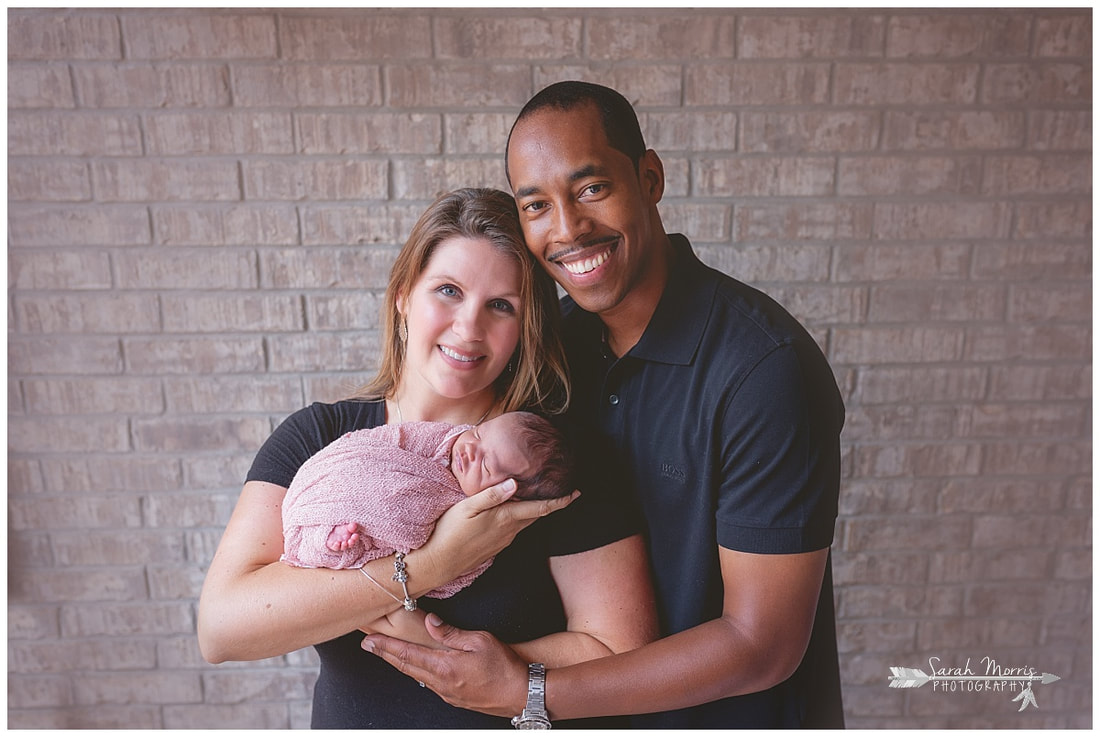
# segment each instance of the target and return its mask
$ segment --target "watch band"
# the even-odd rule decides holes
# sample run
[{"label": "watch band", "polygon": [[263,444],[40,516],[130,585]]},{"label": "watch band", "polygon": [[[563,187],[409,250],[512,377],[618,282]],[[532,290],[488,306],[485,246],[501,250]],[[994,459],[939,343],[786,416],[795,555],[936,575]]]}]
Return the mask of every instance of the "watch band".
[{"label": "watch band", "polygon": [[522,713],[512,719],[513,726],[518,729],[550,729],[551,725],[545,705],[545,666],[541,663],[532,663],[528,665],[529,685],[526,705]]}]

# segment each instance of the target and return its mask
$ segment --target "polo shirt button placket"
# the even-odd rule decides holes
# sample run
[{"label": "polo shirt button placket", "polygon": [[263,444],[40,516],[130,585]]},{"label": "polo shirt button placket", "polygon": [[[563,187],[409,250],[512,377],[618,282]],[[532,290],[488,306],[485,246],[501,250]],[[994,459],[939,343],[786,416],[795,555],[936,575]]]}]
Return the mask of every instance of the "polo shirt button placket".
[{"label": "polo shirt button placket", "polygon": [[616,394],[611,394],[608,398],[608,403],[612,406],[616,406],[619,404],[620,400],[619,396]]}]

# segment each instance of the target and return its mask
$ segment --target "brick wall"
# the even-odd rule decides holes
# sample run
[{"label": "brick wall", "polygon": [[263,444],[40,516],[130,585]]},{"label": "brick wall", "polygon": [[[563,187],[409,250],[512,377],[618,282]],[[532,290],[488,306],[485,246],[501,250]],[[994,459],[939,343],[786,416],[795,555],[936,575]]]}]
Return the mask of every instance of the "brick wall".
[{"label": "brick wall", "polygon": [[[508,125],[530,93],[559,78],[582,77],[614,85],[636,102],[649,143],[663,155],[669,180],[663,211],[670,229],[689,233],[705,260],[776,295],[820,337],[844,391],[850,415],[844,435],[845,479],[835,545],[839,641],[847,718],[852,727],[1091,727],[1091,10],[612,10],[294,11],[8,10],[8,534],[8,725],[14,728],[305,727],[315,663],[310,650],[258,663],[206,666],[194,642],[196,595],[253,453],[278,421],[308,401],[336,399],[374,367],[378,302],[393,254],[424,205],[439,191],[463,185],[504,185],[501,154]],[[982,668],[981,659],[1058,674],[1061,682],[1035,687],[1038,706],[1019,714],[1008,693],[887,688],[890,666],[927,667],[930,656],[947,666]]]}]

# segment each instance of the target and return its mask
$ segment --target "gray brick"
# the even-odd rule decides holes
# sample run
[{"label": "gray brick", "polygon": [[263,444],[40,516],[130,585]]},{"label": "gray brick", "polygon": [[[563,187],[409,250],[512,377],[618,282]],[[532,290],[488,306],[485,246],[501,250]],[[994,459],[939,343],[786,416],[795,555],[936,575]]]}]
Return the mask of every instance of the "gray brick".
[{"label": "gray brick", "polygon": [[8,109],[21,108],[71,108],[75,106],[75,102],[71,77],[67,67],[61,66],[42,66],[30,64],[8,63]]},{"label": "gray brick", "polygon": [[583,21],[578,18],[556,16],[544,17],[500,17],[496,10],[489,14],[465,14],[461,17],[442,16],[433,21],[437,57],[445,59],[484,59],[519,58],[537,61],[581,56],[583,43]]},{"label": "gray brick", "polygon": [[227,204],[216,206],[159,206],[153,209],[152,219],[156,243],[167,245],[219,246],[284,245],[297,243],[299,239],[297,216],[293,206],[281,204]]},{"label": "gray brick", "polygon": [[985,72],[981,101],[989,104],[1048,103],[1088,103],[1091,99],[1092,83],[1091,64],[1052,63],[1048,64],[990,64]]},{"label": "gray brick", "polygon": [[841,105],[887,104],[892,105],[962,105],[975,102],[978,96],[980,65],[967,63],[927,63],[917,67],[896,63],[839,63],[836,68],[834,100]]},{"label": "gray brick", "polygon": [[782,153],[835,151],[839,152],[870,151],[877,149],[880,136],[881,116],[876,112],[793,112],[788,111],[781,113],[746,113],[743,117],[743,135],[742,150],[749,152],[777,152]]},{"label": "gray brick", "polygon": [[112,285],[110,258],[108,252],[82,248],[78,250],[8,250],[8,273],[9,283],[15,292],[56,289],[76,290],[95,289],[109,289]]},{"label": "gray brick", "polygon": [[886,47],[888,57],[945,59],[954,58],[1018,57],[1028,55],[1032,21],[1024,15],[955,14],[949,15],[904,14],[891,18],[888,25]]},{"label": "gray brick", "polygon": [[1036,21],[1036,55],[1040,57],[1091,57],[1092,51],[1091,14],[1068,14],[1052,17],[1039,17]]},{"label": "gray brick", "polygon": [[9,181],[15,186],[9,186],[8,194],[10,200],[21,201],[87,201],[91,199],[91,181],[88,168],[84,162],[67,160],[42,162],[38,161],[9,161],[8,168]]},{"label": "gray brick", "polygon": [[329,154],[334,155],[383,153],[388,154],[437,154],[441,152],[442,121],[436,113],[384,113],[380,112],[368,115],[299,113],[295,117],[301,153],[315,155]]},{"label": "gray brick", "polygon": [[732,59],[735,54],[735,18],[727,14],[701,12],[686,16],[676,14],[648,13],[634,17],[596,17],[588,20],[589,52],[593,59],[606,60],[635,59],[656,60],[687,58],[696,60],[719,59]]},{"label": "gray brick", "polygon": [[250,64],[235,67],[232,76],[234,104],[241,107],[374,107],[382,104],[381,68],[375,65],[361,64],[292,65],[282,64]]},{"label": "gray brick", "polygon": [[169,249],[164,248],[135,250],[116,254],[115,259],[118,286],[122,289],[146,290],[151,289],[253,289],[257,287],[256,256],[254,251],[223,249],[209,250],[174,247]]},{"label": "gray brick", "polygon": [[17,10],[9,15],[8,36],[8,55],[11,60],[31,60],[54,61],[61,59],[84,60],[108,60],[120,58],[121,49],[117,19],[112,14],[89,13],[60,14],[56,13],[39,13]]},{"label": "gray brick", "polygon": [[680,106],[683,93],[682,71],[679,64],[659,62],[642,66],[609,66],[605,63],[584,64],[580,63],[543,64],[533,68],[534,89],[538,90],[554,82],[573,79],[593,82],[609,86],[619,91],[639,109],[654,106]]},{"label": "gray brick", "polygon": [[157,704],[197,703],[202,701],[202,688],[199,675],[185,672],[167,673],[151,671],[147,672],[101,674],[95,679],[79,679],[74,686],[75,697],[78,703],[99,705],[106,704],[128,704],[132,703]]},{"label": "gray brick", "polygon": [[828,101],[830,70],[828,65],[821,63],[789,62],[778,64],[763,62],[734,62],[736,63],[694,65],[685,70],[684,103],[689,106],[736,105],[802,105],[823,104]]},{"label": "gray brick", "polygon": [[9,204],[9,231],[12,246],[123,246],[148,244],[150,240],[148,212],[143,207],[132,205],[46,206]]},{"label": "gray brick", "polygon": [[288,59],[315,61],[348,60],[424,59],[431,55],[431,22],[428,16],[421,14],[412,15],[405,13],[370,12],[366,13],[343,13],[312,15],[285,15],[279,25],[281,53]]},{"label": "gray brick", "polygon": [[693,171],[692,191],[703,197],[825,197],[835,192],[835,164],[830,158],[766,157],[716,158],[694,164]]},{"label": "gray brick", "polygon": [[227,69],[223,66],[191,65],[174,64],[166,65],[129,64],[125,65],[79,67],[74,70],[75,83],[79,98],[84,106],[96,108],[226,107],[231,103]]},{"label": "gray brick", "polygon": [[283,112],[189,112],[185,113],[160,113],[145,115],[144,121],[150,155],[171,156],[243,154],[290,154],[294,147],[291,115]]},{"label": "gray brick", "polygon": [[336,160],[309,161],[295,164],[284,161],[265,161],[245,164],[243,178],[246,199],[290,201],[299,200],[347,200],[384,199],[389,191],[388,167],[385,161],[353,161],[340,159]]},{"label": "gray brick", "polygon": [[247,338],[210,336],[193,338],[175,337],[169,340],[157,338],[149,339],[127,339],[123,341],[127,370],[140,374],[184,374],[237,373],[263,371],[265,361],[263,343],[258,337]]},{"label": "gray brick", "polygon": [[740,58],[781,59],[881,57],[883,53],[886,24],[884,16],[863,12],[857,14],[807,15],[759,15],[747,14],[741,18],[738,27],[738,54]]},{"label": "gray brick", "polygon": [[123,15],[122,24],[129,57],[139,59],[151,59],[272,58],[276,57],[275,18],[269,15],[189,14],[150,14]]},{"label": "gray brick", "polygon": [[14,111],[8,115],[8,155],[137,156],[143,153],[139,117],[132,114],[82,112],[78,114],[63,115],[26,111]]},{"label": "gray brick", "polygon": [[475,183],[479,186],[493,187],[510,193],[504,172],[503,157],[498,155],[491,158],[463,159],[458,160],[420,157],[395,161],[393,168],[393,185],[394,195],[401,200],[432,200],[449,191]]}]

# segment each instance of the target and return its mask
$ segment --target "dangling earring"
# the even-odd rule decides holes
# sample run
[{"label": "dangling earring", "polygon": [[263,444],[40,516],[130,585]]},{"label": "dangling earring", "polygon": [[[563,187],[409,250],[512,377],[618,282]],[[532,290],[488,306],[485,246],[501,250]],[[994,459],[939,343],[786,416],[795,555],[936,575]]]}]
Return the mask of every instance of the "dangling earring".
[{"label": "dangling earring", "polygon": [[403,317],[399,323],[397,331],[400,342],[403,343],[407,342],[408,338],[407,319]]}]

